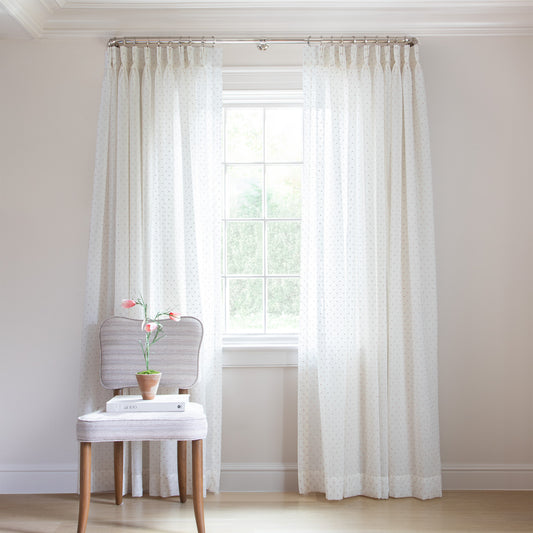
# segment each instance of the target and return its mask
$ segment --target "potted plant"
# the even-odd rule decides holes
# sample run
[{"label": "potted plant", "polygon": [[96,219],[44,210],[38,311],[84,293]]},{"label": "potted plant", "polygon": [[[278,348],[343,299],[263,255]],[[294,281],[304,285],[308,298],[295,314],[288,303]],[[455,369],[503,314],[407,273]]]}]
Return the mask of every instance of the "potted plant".
[{"label": "potted plant", "polygon": [[142,296],[135,299],[126,299],[122,301],[122,307],[128,309],[140,305],[143,309],[144,315],[144,319],[142,323],[142,329],[145,335],[144,341],[139,340],[145,362],[146,369],[141,371],[137,372],[136,377],[143,400],[151,400],[155,398],[161,377],[161,372],[151,369],[149,363],[150,347],[164,337],[163,326],[159,321],[162,317],[167,317],[177,322],[181,318],[179,314],[172,312],[158,312],[152,319],[148,313],[148,307]]}]

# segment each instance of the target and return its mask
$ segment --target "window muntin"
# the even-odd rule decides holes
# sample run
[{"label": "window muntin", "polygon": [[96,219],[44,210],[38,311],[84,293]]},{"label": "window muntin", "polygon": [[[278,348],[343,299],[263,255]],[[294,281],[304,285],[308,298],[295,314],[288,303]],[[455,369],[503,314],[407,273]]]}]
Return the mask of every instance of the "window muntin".
[{"label": "window muntin", "polygon": [[225,143],[224,158],[225,184],[223,282],[225,305],[226,334],[273,334],[297,332],[299,307],[300,217],[300,190],[303,160],[302,108],[298,105],[272,106],[255,104],[247,106],[227,105],[225,109]]}]

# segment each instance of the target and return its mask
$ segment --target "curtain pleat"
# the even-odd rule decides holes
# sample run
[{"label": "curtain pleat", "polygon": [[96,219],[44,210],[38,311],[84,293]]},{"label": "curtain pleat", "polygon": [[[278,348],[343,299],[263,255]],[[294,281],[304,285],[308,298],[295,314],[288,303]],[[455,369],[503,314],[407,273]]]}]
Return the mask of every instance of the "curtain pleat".
[{"label": "curtain pleat", "polygon": [[299,482],[300,492],[323,491],[328,499],[339,499],[360,494],[378,498],[409,496],[432,498],[441,494],[436,367],[436,301],[433,224],[429,142],[422,75],[416,47],[365,45],[306,47],[304,54],[304,172],[302,188],[302,249],[298,402],[299,422],[298,441]]},{"label": "curtain pleat", "polygon": [[[198,317],[204,324],[205,333],[201,355],[201,379],[191,392],[191,399],[206,406],[209,430],[204,448],[206,488],[215,492],[219,490],[221,431],[220,227],[222,187],[220,162],[222,146],[222,57],[219,49],[156,47],[123,47],[108,50],[98,126],[85,313],[80,391],[80,412],[87,412],[103,405],[112,395],[100,386],[98,328],[103,319],[114,314],[125,314],[120,304],[123,299],[142,295],[154,311],[172,310]],[[169,496],[178,494],[175,442],[131,443],[125,450],[125,490],[139,497],[147,488],[150,495]],[[94,447],[93,490],[110,490],[113,486],[112,447],[101,444]],[[139,349],[139,370],[145,364]]]}]

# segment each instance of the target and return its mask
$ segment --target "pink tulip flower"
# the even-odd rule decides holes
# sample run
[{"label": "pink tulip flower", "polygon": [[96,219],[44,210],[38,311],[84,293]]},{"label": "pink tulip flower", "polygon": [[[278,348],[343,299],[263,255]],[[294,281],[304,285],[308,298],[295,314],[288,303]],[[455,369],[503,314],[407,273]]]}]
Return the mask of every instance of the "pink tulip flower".
[{"label": "pink tulip flower", "polygon": [[180,321],[181,317],[181,315],[177,313],[169,312],[168,317],[169,315],[169,318],[175,321]]},{"label": "pink tulip flower", "polygon": [[130,299],[124,299],[121,304],[122,307],[127,309],[130,308],[134,307],[136,304],[136,302]]},{"label": "pink tulip flower", "polygon": [[146,324],[144,328],[146,332],[150,333],[158,329],[158,324],[154,322],[150,322]]}]

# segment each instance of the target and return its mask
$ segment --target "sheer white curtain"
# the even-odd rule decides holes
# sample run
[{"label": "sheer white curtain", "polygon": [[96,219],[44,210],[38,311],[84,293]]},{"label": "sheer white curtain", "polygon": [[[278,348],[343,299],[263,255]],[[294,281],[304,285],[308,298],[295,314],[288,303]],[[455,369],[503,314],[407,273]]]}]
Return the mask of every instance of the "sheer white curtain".
[{"label": "sheer white curtain", "polygon": [[[114,314],[135,316],[120,307],[122,299],[143,295],[153,311],[170,309],[202,319],[205,333],[202,347],[201,380],[192,390],[192,398],[205,405],[210,430],[205,445],[205,487],[218,492],[220,475],[221,397],[220,225],[222,189],[220,170],[222,139],[222,102],[221,51],[213,48],[173,47],[111,48],[107,55],[98,130],[87,282],[80,392],[80,412],[87,412],[102,405],[111,395],[100,386],[98,328],[102,320]],[[146,488],[151,495],[169,496],[178,494],[176,467],[176,442],[133,443],[126,451],[125,470],[125,490],[138,497]],[[112,451],[107,444],[96,445],[93,466],[93,491],[113,488]],[[144,363],[139,349],[139,369]]]},{"label": "sheer white curtain", "polygon": [[441,495],[441,484],[437,392],[437,326],[431,170],[424,86],[417,46],[347,46],[307,47],[304,53],[304,132],[305,139],[302,228],[301,323],[299,354],[299,484],[300,492],[323,491],[329,500],[361,495],[379,498],[413,496],[425,499]]}]

